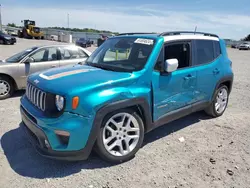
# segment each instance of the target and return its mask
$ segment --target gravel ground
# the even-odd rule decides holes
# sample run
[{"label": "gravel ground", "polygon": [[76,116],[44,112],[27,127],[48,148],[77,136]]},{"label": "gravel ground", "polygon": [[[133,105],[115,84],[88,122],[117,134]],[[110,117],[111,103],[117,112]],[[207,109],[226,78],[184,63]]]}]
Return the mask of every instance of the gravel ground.
[{"label": "gravel ground", "polygon": [[[4,101],[0,101],[0,135],[1,139],[0,156],[0,188],[25,187],[75,187],[99,188],[121,187],[136,188],[141,187],[145,188],[150,187],[183,187],[212,188],[216,187],[237,188],[250,188],[250,146],[249,142],[250,132],[250,68],[249,64],[250,60],[250,51],[240,51],[233,49],[228,49],[229,56],[233,62],[233,66],[235,77],[233,88],[230,98],[228,108],[222,117],[215,119],[210,119],[202,112],[196,113],[161,127],[146,135],[145,137],[144,146],[140,149],[135,158],[128,162],[114,166],[102,161],[97,155],[93,154],[87,161],[77,162],[70,162],[55,161],[41,157],[37,154],[27,140],[19,125],[21,121],[19,111],[19,100],[23,92],[19,92],[12,98]],[[6,57],[24,48],[40,43],[53,43],[48,41],[19,40],[17,45],[11,46],[0,46],[0,58]],[[179,141],[180,136],[185,138],[184,142]]]}]

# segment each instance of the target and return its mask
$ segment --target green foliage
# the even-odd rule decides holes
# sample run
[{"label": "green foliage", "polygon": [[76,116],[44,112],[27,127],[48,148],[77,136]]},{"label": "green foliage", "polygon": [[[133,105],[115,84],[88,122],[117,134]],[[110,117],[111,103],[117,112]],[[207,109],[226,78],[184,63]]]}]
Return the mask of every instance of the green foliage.
[{"label": "green foliage", "polygon": [[50,27],[48,28],[55,29],[68,31],[79,32],[84,32],[99,33],[107,33],[118,34],[117,32],[113,32],[104,30],[98,30],[90,28],[82,28],[84,29],[76,28],[72,28],[56,27]]},{"label": "green foliage", "polygon": [[248,36],[244,38],[244,41],[250,41],[250,33]]},{"label": "green foliage", "polygon": [[7,26],[12,27],[17,27],[15,23],[8,23]]}]

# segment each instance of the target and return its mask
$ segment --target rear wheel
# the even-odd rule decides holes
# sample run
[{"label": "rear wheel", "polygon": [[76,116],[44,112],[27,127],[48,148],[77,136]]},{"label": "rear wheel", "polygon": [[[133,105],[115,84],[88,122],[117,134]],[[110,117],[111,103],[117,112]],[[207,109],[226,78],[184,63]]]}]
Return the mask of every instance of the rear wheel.
[{"label": "rear wheel", "polygon": [[2,39],[0,39],[0,44],[4,44],[4,40]]},{"label": "rear wheel", "polygon": [[118,163],[122,162],[127,161],[133,158],[136,152],[138,151],[142,144],[144,136],[144,129],[143,122],[139,115],[132,110],[128,109],[124,110],[117,111],[107,116],[104,121],[99,133],[97,137],[97,151],[100,156],[107,161],[114,163]]},{"label": "rear wheel", "polygon": [[7,77],[3,76],[0,76],[0,100],[2,100],[8,98],[13,94],[14,90],[12,81]]},{"label": "rear wheel", "polygon": [[216,91],[214,99],[210,105],[205,111],[207,114],[213,117],[217,117],[221,116],[225,112],[228,102],[229,93],[228,90],[227,86],[223,85],[221,85]]}]

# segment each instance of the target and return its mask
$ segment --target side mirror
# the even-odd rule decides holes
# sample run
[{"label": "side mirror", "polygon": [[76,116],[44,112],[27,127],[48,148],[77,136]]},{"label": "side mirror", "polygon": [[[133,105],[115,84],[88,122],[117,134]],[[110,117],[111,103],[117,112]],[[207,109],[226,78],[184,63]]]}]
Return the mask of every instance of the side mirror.
[{"label": "side mirror", "polygon": [[34,59],[31,57],[30,57],[23,62],[26,64],[28,64],[34,62]]},{"label": "side mirror", "polygon": [[165,61],[164,70],[169,73],[176,71],[174,70],[177,70],[178,66],[178,60],[176,59],[168,59]]}]

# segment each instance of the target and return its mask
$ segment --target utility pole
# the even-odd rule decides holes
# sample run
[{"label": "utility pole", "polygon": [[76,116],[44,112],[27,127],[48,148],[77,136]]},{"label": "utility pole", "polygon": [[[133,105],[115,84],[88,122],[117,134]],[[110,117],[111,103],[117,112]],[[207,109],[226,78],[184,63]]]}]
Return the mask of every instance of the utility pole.
[{"label": "utility pole", "polygon": [[2,22],[1,9],[1,3],[0,5],[0,31],[2,31]]},{"label": "utility pole", "polygon": [[69,30],[69,14],[67,14],[67,26]]}]

